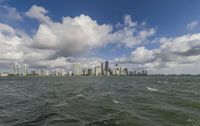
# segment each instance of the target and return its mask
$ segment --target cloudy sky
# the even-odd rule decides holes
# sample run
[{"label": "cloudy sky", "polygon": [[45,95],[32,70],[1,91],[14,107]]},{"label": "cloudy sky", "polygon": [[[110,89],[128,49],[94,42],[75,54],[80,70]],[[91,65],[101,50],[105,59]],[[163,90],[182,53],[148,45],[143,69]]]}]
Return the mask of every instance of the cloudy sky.
[{"label": "cloudy sky", "polygon": [[111,64],[118,63],[123,66],[127,66],[130,70],[139,69],[146,69],[153,74],[200,74],[200,0],[191,0],[193,1],[183,0],[164,1],[156,0],[151,1],[143,0],[119,0],[115,1],[107,0],[58,0],[0,0],[0,72],[7,71],[11,71],[12,67],[14,63],[28,64],[31,69],[69,69],[72,64],[79,61],[85,67],[91,67],[96,63],[102,61],[109,60]]}]

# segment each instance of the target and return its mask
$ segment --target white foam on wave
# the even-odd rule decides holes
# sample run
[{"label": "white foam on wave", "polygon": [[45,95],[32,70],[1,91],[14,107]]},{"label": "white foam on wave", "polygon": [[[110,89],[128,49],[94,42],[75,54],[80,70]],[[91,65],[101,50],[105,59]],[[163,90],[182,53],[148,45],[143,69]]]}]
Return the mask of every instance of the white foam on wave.
[{"label": "white foam on wave", "polygon": [[120,104],[120,102],[116,100],[111,100],[114,102],[112,103]]},{"label": "white foam on wave", "polygon": [[75,95],[78,97],[84,97],[84,94],[80,94],[82,93]]},{"label": "white foam on wave", "polygon": [[172,83],[171,84],[177,85],[181,83],[177,83],[174,82]]},{"label": "white foam on wave", "polygon": [[152,91],[160,91],[157,89],[146,86],[147,90]]}]

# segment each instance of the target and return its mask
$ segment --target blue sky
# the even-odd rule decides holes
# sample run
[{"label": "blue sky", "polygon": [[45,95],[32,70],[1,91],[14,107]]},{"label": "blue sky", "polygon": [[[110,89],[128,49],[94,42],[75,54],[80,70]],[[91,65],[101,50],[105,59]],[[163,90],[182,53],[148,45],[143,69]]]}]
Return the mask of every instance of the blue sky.
[{"label": "blue sky", "polygon": [[199,10],[200,12],[200,1],[196,0],[191,1],[185,0],[166,1],[156,0],[149,1],[143,0],[118,0],[114,1],[108,0],[97,0],[93,1],[89,0],[59,0],[59,2],[52,0],[53,1],[45,0],[10,0],[5,2],[5,4],[12,6],[16,8],[22,12],[27,11],[32,5],[36,5],[41,6],[47,9],[50,13],[51,18],[57,21],[61,21],[63,16],[69,16],[73,17],[82,14],[88,15],[92,18],[96,20],[101,24],[105,23],[108,24],[115,24],[120,21],[122,21],[122,17],[127,14],[132,15],[133,19],[139,21],[145,21],[151,26],[158,27],[157,35],[166,36],[173,36],[180,35],[186,33],[185,27],[187,24],[189,22],[200,19]]},{"label": "blue sky", "polygon": [[[48,62],[51,62],[51,59],[62,58],[100,58],[97,60],[112,60],[112,62],[129,63],[132,65],[141,65],[145,68],[150,69],[155,69],[156,73],[163,67],[167,68],[161,73],[171,73],[172,66],[179,66],[180,64],[185,64],[174,73],[182,73],[181,69],[186,65],[190,68],[185,72],[192,73],[194,64],[198,66],[198,57],[193,57],[199,55],[196,51],[199,44],[193,44],[193,41],[198,42],[195,35],[199,35],[200,29],[199,23],[200,19],[200,0],[194,0],[190,1],[186,0],[170,0],[166,1],[158,0],[117,0],[113,1],[109,0],[59,0],[59,2],[55,0],[1,0],[0,7],[0,23],[2,23],[2,30],[6,25],[17,31],[23,31],[23,35],[19,34],[15,32],[16,36],[19,37],[20,41],[25,39],[31,43],[32,53],[38,49],[42,52],[43,51],[52,50],[57,52],[52,55],[48,54]],[[99,39],[99,35],[88,40],[84,39],[89,42],[81,48],[83,49],[76,52],[72,51],[68,48],[63,48],[62,45],[65,46],[74,45],[67,42],[73,39],[63,38],[63,40],[53,42],[51,47],[44,45],[40,37],[43,35],[41,26],[43,25],[53,32],[58,30],[56,26],[56,22],[62,24],[64,18],[70,17],[70,21],[75,19],[86,20],[88,16],[91,24],[94,20],[96,23],[95,28],[105,29],[96,32],[98,33],[104,34]],[[16,62],[29,63],[30,61],[25,58],[26,54],[33,55],[25,49],[21,52],[24,58],[19,58],[9,59],[9,63]],[[182,60],[182,59],[192,60],[190,66],[184,62]],[[169,57],[171,56],[181,60],[182,61],[175,61],[170,58],[167,59],[163,57]],[[185,48],[185,50],[178,49],[178,51],[172,48],[180,44],[180,48]],[[130,26],[125,22],[127,21],[138,24],[135,26]],[[50,20],[48,22],[37,15],[41,15]],[[140,32],[145,32],[145,36],[143,38],[139,36]],[[26,45],[24,42],[19,42],[20,44],[20,49],[16,51],[20,54],[21,44]],[[4,63],[5,57],[0,59],[3,63],[0,66],[5,67]],[[56,34],[54,34],[57,38],[63,37]],[[6,16],[6,13],[10,13],[8,15],[12,13],[10,17]],[[61,29],[68,34],[67,29]],[[133,31],[132,35],[128,35],[130,31]],[[79,45],[85,42],[77,42]],[[160,65],[154,66],[157,62]],[[33,12],[37,9],[37,14]],[[180,42],[180,38],[185,40]],[[45,66],[41,64],[35,66]],[[94,39],[95,43],[91,45]],[[190,53],[195,51],[194,55]],[[80,15],[84,15],[81,19]],[[104,32],[109,32],[106,34],[102,33]],[[188,44],[188,48],[184,46]],[[30,48],[30,46],[26,47],[23,48]],[[87,29],[87,27],[80,27]],[[75,38],[72,40],[76,42]],[[172,50],[168,52],[165,50]],[[75,29],[72,30],[76,33]],[[149,32],[153,29],[152,33]],[[34,10],[31,10],[32,6]],[[144,23],[145,21],[145,25],[141,25]],[[199,73],[197,70],[195,73]],[[128,29],[127,31],[123,29]]]}]

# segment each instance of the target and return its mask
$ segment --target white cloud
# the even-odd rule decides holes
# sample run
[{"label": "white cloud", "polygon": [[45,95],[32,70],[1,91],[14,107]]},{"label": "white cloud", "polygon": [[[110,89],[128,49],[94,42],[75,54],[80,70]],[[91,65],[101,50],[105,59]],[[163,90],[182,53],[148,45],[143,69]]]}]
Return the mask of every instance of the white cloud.
[{"label": "white cloud", "polygon": [[148,50],[144,47],[139,47],[134,51],[132,52],[131,56],[133,61],[139,63],[145,63],[154,61],[156,56],[155,55],[155,51],[151,50]]},{"label": "white cloud", "polygon": [[124,22],[125,26],[130,27],[135,27],[139,24],[137,22],[133,22],[131,16],[132,15],[125,15],[124,20]]},{"label": "white cloud", "polygon": [[7,61],[17,60],[21,58],[22,58],[23,52],[24,51],[20,51],[20,49],[18,47],[19,43],[20,45],[21,38],[15,35],[15,30],[11,27],[5,24],[0,23],[0,46],[1,44],[0,49],[0,60],[2,61],[9,60]]},{"label": "white cloud", "polygon": [[186,28],[189,30],[193,30],[194,29],[199,25],[199,21],[192,21],[191,23],[187,24]]},{"label": "white cloud", "polygon": [[60,52],[60,56],[72,56],[77,53],[79,54],[86,51],[103,47],[110,43],[123,44],[127,47],[131,48],[135,46],[140,44],[146,40],[151,36],[155,34],[155,29],[153,28],[147,29],[143,28],[144,24],[141,28],[137,22],[133,22],[130,15],[126,15],[124,19],[124,23],[121,28],[117,29],[115,32],[112,25],[104,24],[101,25],[99,24],[89,16],[83,14],[74,18],[70,17],[63,17],[62,22],[56,22],[52,21],[50,17],[47,17],[48,11],[42,7],[39,7],[35,5],[25,14],[28,16],[36,19],[40,21],[41,23],[33,39],[34,41],[33,45],[35,48],[46,49],[54,49]]},{"label": "white cloud", "polygon": [[158,41],[160,41],[160,47],[157,49],[148,50],[144,47],[139,47],[134,50],[131,55],[127,57],[117,58],[116,57],[115,62],[118,62],[124,64],[128,63],[132,63],[133,65],[134,66],[139,66],[145,69],[147,69],[151,71],[151,73],[160,73],[169,74],[173,73],[178,74],[184,73],[189,74],[187,73],[195,74],[199,74],[200,54],[200,33],[196,34],[189,35],[191,34],[176,37],[174,38],[162,38]]},{"label": "white cloud", "polygon": [[25,13],[25,14],[30,17],[33,18],[35,18],[44,23],[50,23],[51,21],[51,19],[47,16],[45,15],[49,12],[47,10],[42,7],[34,5],[29,9],[30,10]]},{"label": "white cloud", "polygon": [[150,62],[152,62],[156,60],[156,55],[158,52],[158,50],[149,50],[144,47],[139,47],[137,48],[133,51],[132,52],[130,56],[126,57],[118,58],[114,59],[115,62],[126,63],[140,64],[144,64]]},{"label": "white cloud", "polygon": [[13,21],[14,19],[14,21],[18,20],[22,20],[23,19],[20,13],[21,12],[18,12],[16,8],[10,6],[4,5],[0,5],[0,15],[1,19],[4,19],[4,21],[10,20]]},{"label": "white cloud", "polygon": [[112,27],[108,25],[99,25],[88,16],[83,15],[79,15],[81,16],[73,18],[67,17],[63,18],[63,19],[62,23],[57,23],[53,22],[52,21],[50,25],[46,24],[41,24],[33,39],[34,41],[33,46],[44,49],[54,49],[60,51],[61,55],[66,56],[70,56],[74,54],[84,52],[88,50],[101,47],[108,43],[107,38],[112,29]]}]

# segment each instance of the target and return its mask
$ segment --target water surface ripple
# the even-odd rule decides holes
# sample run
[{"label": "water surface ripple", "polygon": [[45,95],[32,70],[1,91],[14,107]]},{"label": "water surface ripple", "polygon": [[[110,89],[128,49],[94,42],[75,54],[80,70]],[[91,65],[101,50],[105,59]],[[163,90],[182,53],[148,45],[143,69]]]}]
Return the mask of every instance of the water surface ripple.
[{"label": "water surface ripple", "polygon": [[0,78],[0,126],[200,126],[200,76],[156,76],[134,77],[127,76],[125,77],[18,77]]}]

